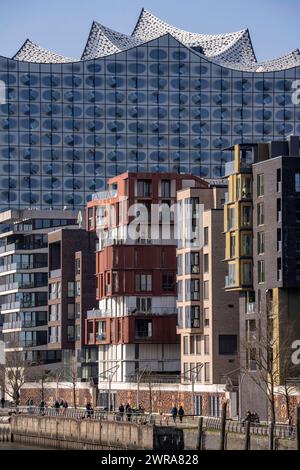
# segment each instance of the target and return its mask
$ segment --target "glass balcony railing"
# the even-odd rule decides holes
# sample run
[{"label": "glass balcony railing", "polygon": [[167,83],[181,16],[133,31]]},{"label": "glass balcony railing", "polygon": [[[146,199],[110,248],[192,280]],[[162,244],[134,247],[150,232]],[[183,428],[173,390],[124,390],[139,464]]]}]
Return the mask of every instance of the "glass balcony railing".
[{"label": "glass balcony railing", "polygon": [[13,302],[9,303],[6,303],[1,305],[1,311],[2,313],[7,310],[17,310],[21,308],[21,303],[19,302]]},{"label": "glass balcony railing", "polygon": [[0,292],[5,292],[18,289],[19,287],[19,283],[17,282],[13,282],[15,283],[12,283],[0,285]]},{"label": "glass balcony railing", "polygon": [[235,279],[229,276],[226,276],[225,281],[225,287],[227,288],[234,287],[236,286],[236,282]]},{"label": "glass balcony railing", "polygon": [[16,250],[15,249],[15,244],[7,244],[9,245],[1,246],[0,249],[0,254],[12,251]]},{"label": "glass balcony railing", "polygon": [[233,174],[234,174],[234,163],[236,162],[232,161],[231,162],[227,162],[225,165],[225,176],[229,176]]},{"label": "glass balcony railing", "polygon": [[51,270],[50,273],[50,278],[54,278],[61,277],[61,269],[54,269],[56,270]]}]

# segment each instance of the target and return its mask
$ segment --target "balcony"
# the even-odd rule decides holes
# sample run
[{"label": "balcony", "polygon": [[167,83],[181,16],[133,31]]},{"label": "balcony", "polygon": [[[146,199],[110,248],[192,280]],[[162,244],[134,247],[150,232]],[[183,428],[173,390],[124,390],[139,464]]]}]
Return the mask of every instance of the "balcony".
[{"label": "balcony", "polygon": [[229,276],[226,276],[225,279],[225,288],[229,288],[236,287],[236,283],[235,279]]},{"label": "balcony", "polygon": [[17,267],[17,263],[10,263],[12,264],[8,264],[0,266],[0,273],[5,272],[13,271],[18,269]]},{"label": "balcony", "polygon": [[54,335],[50,335],[49,339],[49,343],[52,344],[56,344],[61,342],[60,337]]},{"label": "balcony", "polygon": [[229,162],[228,161],[225,165],[225,177],[234,174],[234,166],[235,162],[233,161]]},{"label": "balcony", "polygon": [[13,290],[17,290],[19,287],[19,283],[17,282],[13,282],[15,283],[4,284],[6,285],[0,285],[0,292],[5,292]]},{"label": "balcony", "polygon": [[92,310],[87,311],[87,319],[94,319],[106,317],[112,317],[114,312],[107,310],[94,309]]},{"label": "balcony", "polygon": [[2,313],[7,310],[19,310],[21,307],[21,303],[19,302],[13,302],[9,303],[3,304],[1,306],[1,311]]},{"label": "balcony", "polygon": [[7,244],[9,245],[1,246],[0,249],[0,254],[9,252],[14,251],[15,251],[16,247],[15,244]]},{"label": "balcony", "polygon": [[61,269],[54,269],[56,270],[51,270],[50,272],[50,276],[48,277],[52,278],[56,278],[61,277]]},{"label": "balcony", "polygon": [[7,331],[8,330],[21,329],[22,327],[22,321],[14,321],[16,322],[11,322],[3,323],[3,332]]},{"label": "balcony", "polygon": [[108,190],[106,191],[102,191],[92,194],[92,201],[98,200],[102,200],[109,199],[117,197],[118,193],[118,191],[116,190]]}]

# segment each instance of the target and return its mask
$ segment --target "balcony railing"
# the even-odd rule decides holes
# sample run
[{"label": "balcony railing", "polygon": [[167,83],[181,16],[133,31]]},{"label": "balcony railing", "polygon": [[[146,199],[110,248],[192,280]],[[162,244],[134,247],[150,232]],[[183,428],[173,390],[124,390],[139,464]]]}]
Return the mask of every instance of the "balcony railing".
[{"label": "balcony railing", "polygon": [[[125,316],[133,316],[154,315],[177,315],[176,308],[153,308],[146,310],[141,310],[133,307],[126,310],[124,313]],[[97,319],[116,316],[116,312],[109,310],[105,310],[96,309],[87,311],[87,319]]]},{"label": "balcony railing", "polygon": [[248,303],[247,306],[247,312],[248,314],[252,314],[255,313],[256,309],[256,303],[254,302],[250,302],[252,303]]},{"label": "balcony railing", "polygon": [[15,248],[15,244],[7,244],[9,245],[1,246],[0,249],[0,254],[12,251],[14,251],[16,247]]},{"label": "balcony railing", "polygon": [[12,271],[17,269],[17,263],[10,263],[12,264],[8,264],[0,266],[0,272]]},{"label": "balcony railing", "polygon": [[61,269],[58,269],[50,271],[50,278],[54,278],[61,277]]},{"label": "balcony railing", "polygon": [[232,277],[226,276],[225,281],[225,286],[226,288],[235,287],[236,285],[236,281]]},{"label": "balcony railing", "polygon": [[19,283],[17,282],[13,282],[15,283],[3,284],[5,285],[0,285],[0,292],[4,292],[18,289],[19,287]]},{"label": "balcony railing", "polygon": [[15,329],[21,329],[22,327],[22,321],[14,321],[16,322],[11,322],[3,323],[3,331]]},{"label": "balcony railing", "polygon": [[225,176],[228,176],[234,174],[234,163],[236,162],[232,161],[231,162],[227,162],[225,165]]},{"label": "balcony railing", "polygon": [[12,302],[10,303],[6,303],[1,305],[1,311],[3,314],[3,311],[8,310],[17,310],[21,308],[21,303],[19,302]]},{"label": "balcony railing", "polygon": [[95,200],[109,199],[117,197],[117,193],[118,194],[117,190],[108,190],[106,191],[102,191],[92,194],[92,198],[93,202]]}]

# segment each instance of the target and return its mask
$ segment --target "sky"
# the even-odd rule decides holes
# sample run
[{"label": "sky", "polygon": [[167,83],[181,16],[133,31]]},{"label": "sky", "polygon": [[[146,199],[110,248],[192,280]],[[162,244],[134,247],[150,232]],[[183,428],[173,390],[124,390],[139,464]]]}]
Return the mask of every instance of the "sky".
[{"label": "sky", "polygon": [[50,50],[72,58],[79,58],[84,48],[92,22],[95,20],[115,30],[128,34],[132,32],[142,7],[146,8],[156,16],[175,26],[189,31],[210,34],[224,33],[249,28],[258,61],[279,57],[300,47],[300,0],[148,0],[15,0],[11,1],[0,0],[0,55],[12,57],[27,38]]}]

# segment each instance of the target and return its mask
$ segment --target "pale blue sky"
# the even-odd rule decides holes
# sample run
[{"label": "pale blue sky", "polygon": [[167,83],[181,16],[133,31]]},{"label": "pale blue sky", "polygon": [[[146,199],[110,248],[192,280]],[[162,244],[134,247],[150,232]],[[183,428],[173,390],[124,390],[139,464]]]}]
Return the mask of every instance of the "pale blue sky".
[{"label": "pale blue sky", "polygon": [[11,1],[1,0],[0,29],[0,55],[11,56],[17,51],[27,37],[46,48],[64,55],[76,58],[80,57],[84,47],[92,21],[96,20],[113,29],[129,34],[132,30],[143,6],[155,15],[175,26],[195,32],[208,33],[222,33],[239,30],[245,27],[249,27],[258,60],[270,59],[284,54],[300,47],[300,0],[294,0],[176,0],[15,0]]}]

